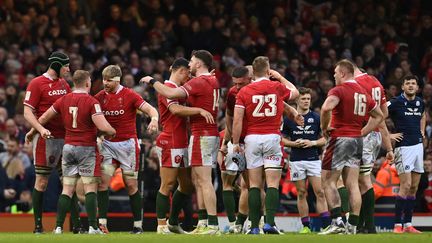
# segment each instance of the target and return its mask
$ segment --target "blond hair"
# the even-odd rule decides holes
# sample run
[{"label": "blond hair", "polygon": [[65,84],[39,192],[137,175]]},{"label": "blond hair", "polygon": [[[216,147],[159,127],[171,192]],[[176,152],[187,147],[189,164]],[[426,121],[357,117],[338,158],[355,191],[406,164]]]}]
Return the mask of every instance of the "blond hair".
[{"label": "blond hair", "polygon": [[252,64],[254,76],[257,77],[261,77],[266,76],[270,67],[269,61],[268,57],[264,56],[259,56],[254,59]]},{"label": "blond hair", "polygon": [[120,67],[117,65],[110,65],[106,67],[105,67],[102,72],[102,76],[104,80],[109,80],[115,77],[120,77],[122,76],[122,72]]}]

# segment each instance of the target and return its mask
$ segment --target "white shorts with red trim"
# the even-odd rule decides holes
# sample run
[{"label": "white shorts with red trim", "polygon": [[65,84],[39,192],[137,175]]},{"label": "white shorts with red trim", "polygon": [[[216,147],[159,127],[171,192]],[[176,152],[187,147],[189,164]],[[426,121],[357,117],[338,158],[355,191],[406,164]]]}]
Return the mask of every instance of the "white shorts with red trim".
[{"label": "white shorts with red trim", "polygon": [[190,137],[189,148],[189,157],[190,163],[192,167],[197,166],[215,166],[217,163],[217,153],[219,149],[219,136],[197,136],[193,135]]},{"label": "white shorts with red trim", "polygon": [[156,147],[156,151],[158,158],[160,167],[173,168],[185,168],[190,167],[189,161],[188,158],[188,149],[186,148],[171,148],[171,146],[167,145],[162,145],[158,144]]},{"label": "white shorts with red trim", "polygon": [[130,173],[139,171],[139,161],[140,149],[137,138],[131,138],[124,141],[116,142],[112,142],[105,139],[102,144],[100,153],[102,157],[102,165],[107,164],[117,164],[112,160],[115,160],[123,171],[125,173],[129,172]]},{"label": "white shorts with red trim", "polygon": [[266,134],[262,135],[258,134],[254,134],[252,135],[247,135],[245,138],[245,154],[247,165],[247,169],[252,169],[264,166],[265,169],[271,169],[269,168],[279,169],[283,167],[282,153],[281,144],[280,146],[281,136],[278,134]]},{"label": "white shorts with red trim", "polygon": [[[43,167],[56,168],[59,164],[62,154],[64,143],[64,139],[55,139],[57,138],[49,139],[43,139],[38,133],[33,139],[33,148],[34,164],[36,167],[36,173],[38,174],[38,167]],[[44,174],[49,174],[50,172],[44,169]]]}]

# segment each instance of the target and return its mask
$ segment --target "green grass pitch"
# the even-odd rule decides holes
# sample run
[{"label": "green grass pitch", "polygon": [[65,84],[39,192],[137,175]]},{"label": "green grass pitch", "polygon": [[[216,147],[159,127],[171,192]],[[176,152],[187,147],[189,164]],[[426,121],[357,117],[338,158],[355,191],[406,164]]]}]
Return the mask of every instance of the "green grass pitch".
[{"label": "green grass pitch", "polygon": [[62,235],[54,235],[50,233],[46,233],[42,235],[34,235],[30,233],[0,233],[0,243],[26,243],[35,242],[48,243],[52,242],[61,243],[83,243],[87,242],[98,243],[107,243],[111,242],[116,243],[141,242],[148,243],[211,243],[272,243],[281,242],[286,243],[290,242],[297,243],[365,243],[396,243],[400,242],[409,243],[421,243],[432,242],[432,232],[424,232],[426,233],[416,235],[410,234],[405,234],[397,235],[390,233],[384,233],[373,235],[337,235],[323,236],[314,234],[306,235],[302,235],[291,233],[283,235],[223,235],[219,236],[191,235],[158,235],[155,233],[145,233],[141,235],[131,235],[128,233],[111,233],[108,235],[74,235],[70,233],[66,233]]}]

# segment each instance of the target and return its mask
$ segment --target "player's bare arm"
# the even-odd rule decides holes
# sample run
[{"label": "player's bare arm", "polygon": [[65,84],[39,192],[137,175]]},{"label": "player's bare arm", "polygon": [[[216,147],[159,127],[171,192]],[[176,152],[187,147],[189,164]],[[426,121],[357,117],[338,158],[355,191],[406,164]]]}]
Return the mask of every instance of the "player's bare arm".
[{"label": "player's bare arm", "polygon": [[116,135],[116,131],[108,122],[104,116],[105,115],[100,114],[96,114],[92,116],[92,120],[95,125],[99,131],[103,133],[103,135],[110,137],[114,137]]},{"label": "player's bare arm", "polygon": [[140,110],[151,117],[151,121],[147,128],[148,131],[152,133],[156,133],[158,130],[158,126],[159,116],[157,110],[152,106],[148,103],[146,103],[140,107]]},{"label": "player's bare arm", "polygon": [[35,135],[36,131],[40,133],[42,137],[46,139],[51,138],[52,138],[51,133],[49,130],[42,126],[45,125],[50,120],[57,115],[57,114],[53,108],[52,107],[46,111],[42,115],[39,119],[36,120],[36,125],[35,123],[34,129],[30,130],[26,135],[26,140],[30,141],[33,137]]},{"label": "player's bare arm", "polygon": [[[24,105],[24,116],[27,121],[28,122],[29,122],[32,127],[37,129],[30,133],[29,131],[29,141],[31,141],[33,137],[36,133],[36,131],[38,131],[44,127],[39,123],[38,119],[34,113],[34,109],[26,105]],[[26,136],[27,138],[27,135]]]},{"label": "player's bare arm", "polygon": [[295,100],[299,95],[299,93],[297,89],[294,84],[293,84],[289,81],[282,75],[278,72],[274,70],[271,69],[269,72],[269,75],[274,78],[276,79],[287,87],[291,92],[289,99],[290,100]]},{"label": "player's bare arm", "polygon": [[329,132],[330,132],[335,129],[330,127],[329,127],[331,119],[331,111],[339,104],[340,100],[337,96],[332,95],[327,97],[324,103],[321,108],[321,129],[323,133],[324,136],[327,137],[329,136]]},{"label": "player's bare arm", "polygon": [[233,150],[235,152],[242,152],[242,150],[240,146],[239,147],[240,136],[242,131],[243,123],[244,112],[245,112],[244,108],[236,107],[235,106],[234,113],[233,125],[232,138],[234,147]]},{"label": "player's bare arm", "polygon": [[370,116],[370,117],[367,124],[362,128],[361,133],[362,136],[366,136],[368,134],[376,128],[377,128],[379,124],[383,121],[383,115],[381,110],[379,106],[377,106],[369,112]]},{"label": "player's bare arm", "polygon": [[284,112],[288,118],[296,123],[297,125],[304,126],[304,117],[300,114],[298,112],[295,108],[288,104],[284,102]]},{"label": "player's bare arm", "polygon": [[187,94],[180,88],[172,88],[165,85],[160,82],[157,81],[150,76],[146,76],[146,77],[141,78],[140,82],[143,83],[151,84],[156,91],[163,96],[169,99],[175,99],[186,98]]},{"label": "player's bare arm", "polygon": [[420,128],[423,139],[425,138],[426,121],[427,120],[426,118],[426,114],[427,113],[423,112],[422,117],[420,121]]},{"label": "player's bare arm", "polygon": [[317,147],[321,147],[325,145],[326,141],[325,137],[321,137],[321,138],[317,140],[313,140],[303,139],[300,141],[300,147],[303,148]]},{"label": "player's bare arm", "polygon": [[177,104],[170,104],[168,108],[171,113],[177,116],[186,117],[196,115],[200,115],[205,118],[207,123],[211,124],[215,124],[214,119],[212,114],[205,110],[201,108],[184,106]]},{"label": "player's bare arm", "polygon": [[231,141],[232,137],[233,118],[229,113],[228,115],[228,110],[227,110],[225,118],[225,132],[223,140],[220,148],[219,151],[220,152],[224,154],[225,154],[229,151],[227,151],[227,146],[230,141]]},{"label": "player's bare arm", "polygon": [[386,155],[386,159],[390,161],[393,161],[394,159],[394,155],[392,146],[391,141],[390,134],[385,123],[385,118],[379,125],[378,127],[380,132],[382,136],[382,141],[383,145],[387,152]]}]

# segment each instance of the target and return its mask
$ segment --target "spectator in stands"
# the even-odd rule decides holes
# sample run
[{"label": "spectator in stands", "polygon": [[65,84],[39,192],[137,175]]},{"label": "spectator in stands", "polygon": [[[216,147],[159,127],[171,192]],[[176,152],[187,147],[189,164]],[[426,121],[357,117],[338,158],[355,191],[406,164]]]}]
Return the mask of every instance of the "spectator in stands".
[{"label": "spectator in stands", "polygon": [[20,145],[24,144],[25,140],[25,131],[24,131],[18,127],[14,119],[10,118],[8,119],[7,119],[5,123],[6,131],[6,139],[12,139],[16,138]]},{"label": "spectator in stands", "polygon": [[9,206],[12,202],[16,195],[16,191],[15,190],[11,188],[11,183],[3,167],[1,165],[0,168],[0,212],[5,212],[7,206]]},{"label": "spectator in stands", "polygon": [[373,184],[375,195],[376,204],[385,204],[394,205],[396,196],[398,195],[399,189],[399,178],[394,164],[390,164],[386,159],[382,164],[376,176],[375,182]]},{"label": "spectator in stands", "polygon": [[424,166],[426,178],[428,179],[428,185],[426,189],[424,191],[424,200],[426,201],[426,205],[428,210],[428,212],[432,212],[432,161],[428,159],[424,161]]},{"label": "spectator in stands", "polygon": [[[3,168],[8,172],[7,168],[12,165],[14,161],[18,161],[22,165],[22,169],[24,170],[32,165],[30,160],[28,156],[20,150],[20,147],[18,139],[14,137],[9,137],[7,141],[7,151],[5,152],[0,153],[0,162]],[[13,178],[15,177],[11,177],[9,178]],[[13,175],[16,176],[16,174]]]}]

